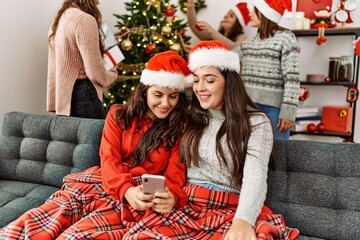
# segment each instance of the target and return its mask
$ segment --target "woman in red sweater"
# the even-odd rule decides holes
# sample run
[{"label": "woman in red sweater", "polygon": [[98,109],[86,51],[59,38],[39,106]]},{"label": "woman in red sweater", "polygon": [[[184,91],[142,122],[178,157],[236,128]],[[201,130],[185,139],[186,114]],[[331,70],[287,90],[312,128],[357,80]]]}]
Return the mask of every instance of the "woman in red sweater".
[{"label": "woman in red sweater", "polygon": [[[161,217],[176,208],[187,204],[187,195],[182,189],[186,181],[184,165],[179,162],[179,141],[185,127],[187,106],[186,96],[183,90],[191,83],[190,72],[184,59],[175,52],[167,51],[156,55],[148,61],[147,68],[143,71],[139,84],[126,104],[112,107],[106,117],[100,148],[101,168],[97,166],[88,169],[83,172],[71,174],[64,178],[64,184],[61,190],[55,193],[40,207],[30,210],[0,231],[0,239],[125,239],[135,232],[140,235],[154,237],[157,233],[156,227],[163,225]],[[143,174],[153,174],[166,176],[165,191],[149,195],[143,193],[140,179]],[[155,228],[144,233],[138,233],[147,229],[138,229],[142,222],[147,224],[150,229]]]}]

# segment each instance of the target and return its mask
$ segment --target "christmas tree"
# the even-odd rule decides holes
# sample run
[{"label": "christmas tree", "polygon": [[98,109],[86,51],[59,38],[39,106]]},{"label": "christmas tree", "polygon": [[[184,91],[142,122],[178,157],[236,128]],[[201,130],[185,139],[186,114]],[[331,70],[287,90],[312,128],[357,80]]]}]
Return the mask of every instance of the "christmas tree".
[{"label": "christmas tree", "polygon": [[139,81],[142,70],[146,68],[146,64],[153,55],[157,53],[169,50],[173,50],[177,52],[186,59],[186,53],[185,48],[189,43],[190,37],[185,35],[185,30],[187,23],[176,14],[176,6],[169,3],[169,0],[135,0],[125,3],[125,8],[129,14],[121,15],[114,14],[118,19],[116,27],[119,27],[119,32],[115,34],[125,58],[118,66],[119,77],[115,83],[109,87],[104,97],[104,106],[107,110],[113,103],[125,103]]}]

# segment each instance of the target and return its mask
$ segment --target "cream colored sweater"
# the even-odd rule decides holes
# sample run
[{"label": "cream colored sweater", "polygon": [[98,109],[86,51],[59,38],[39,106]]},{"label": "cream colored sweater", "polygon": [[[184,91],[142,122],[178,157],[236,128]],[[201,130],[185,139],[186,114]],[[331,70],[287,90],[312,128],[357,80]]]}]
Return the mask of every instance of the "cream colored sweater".
[{"label": "cream colored sweater", "polygon": [[[79,79],[89,78],[94,85],[97,91],[100,100],[102,100],[103,88],[108,86],[116,80],[117,76],[116,68],[106,71],[99,47],[99,31],[96,20],[94,17],[84,12],[77,8],[70,8],[64,12],[59,22],[56,34],[49,48],[48,59],[47,98],[47,111],[56,112],[56,114],[69,116],[70,112],[72,91],[76,80]],[[80,71],[84,71],[86,75],[80,75]]]},{"label": "cream colored sweater", "polygon": [[270,120],[263,114],[257,115],[250,118],[252,128],[252,132],[248,142],[248,152],[246,156],[243,173],[242,185],[240,189],[230,184],[233,177],[231,172],[233,166],[230,153],[226,143],[226,135],[221,140],[221,142],[228,165],[228,167],[220,165],[219,161],[216,154],[216,134],[224,121],[225,117],[220,111],[213,110],[209,110],[212,117],[208,126],[204,131],[199,146],[199,155],[203,160],[198,167],[192,166],[187,169],[187,182],[192,183],[210,183],[223,189],[230,192],[237,193],[240,195],[239,203],[233,220],[240,219],[254,225],[264,203],[267,191],[267,183],[268,165],[273,143],[273,134]]}]

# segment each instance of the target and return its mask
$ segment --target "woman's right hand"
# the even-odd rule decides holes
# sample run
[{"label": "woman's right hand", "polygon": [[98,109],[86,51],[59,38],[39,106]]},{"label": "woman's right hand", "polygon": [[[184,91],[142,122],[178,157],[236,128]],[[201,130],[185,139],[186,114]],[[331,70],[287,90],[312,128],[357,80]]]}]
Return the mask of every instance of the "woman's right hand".
[{"label": "woman's right hand", "polygon": [[149,208],[153,207],[154,203],[152,201],[154,197],[153,195],[145,194],[143,192],[142,187],[140,184],[139,186],[133,187],[128,188],[124,196],[130,205],[132,207],[136,210],[140,211],[144,211],[148,209]]}]

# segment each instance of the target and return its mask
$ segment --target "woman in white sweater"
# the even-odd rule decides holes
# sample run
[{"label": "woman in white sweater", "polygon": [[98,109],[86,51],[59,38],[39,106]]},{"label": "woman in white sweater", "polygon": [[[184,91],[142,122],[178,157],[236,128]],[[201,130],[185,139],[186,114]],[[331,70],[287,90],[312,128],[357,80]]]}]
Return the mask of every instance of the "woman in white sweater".
[{"label": "woman in white sweater", "polygon": [[[274,216],[269,209],[263,207],[267,190],[267,178],[269,161],[273,145],[273,134],[270,120],[252,101],[248,95],[238,73],[240,69],[239,58],[235,52],[231,52],[222,42],[213,40],[201,42],[194,46],[189,55],[189,67],[194,75],[193,94],[188,125],[181,142],[181,160],[187,165],[187,181],[192,189],[189,199],[189,206],[199,205],[205,202],[205,206],[199,207],[206,226],[210,230],[207,235],[213,235],[213,239],[223,239],[227,240],[240,239],[255,239],[265,233],[259,225],[265,224],[278,230],[273,231],[281,233],[278,228],[263,219],[270,220]],[[216,225],[220,220],[224,222],[220,225]],[[274,240],[280,237],[273,235]]]},{"label": "woman in white sweater", "polygon": [[115,81],[118,75],[116,68],[106,70],[103,59],[104,49],[101,40],[99,31],[102,17],[98,8],[99,0],[64,0],[63,4],[54,19],[50,27],[48,43],[49,47],[48,62],[47,97],[47,111],[54,112],[58,115],[72,116],[90,118],[105,118],[105,113],[101,102],[103,95],[103,88],[108,86]]}]

